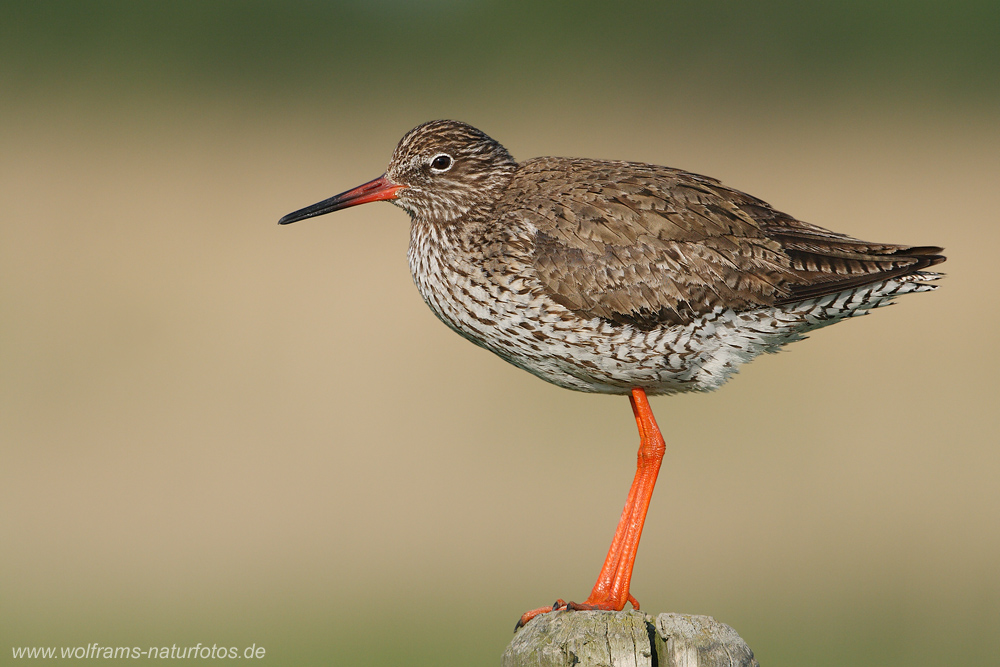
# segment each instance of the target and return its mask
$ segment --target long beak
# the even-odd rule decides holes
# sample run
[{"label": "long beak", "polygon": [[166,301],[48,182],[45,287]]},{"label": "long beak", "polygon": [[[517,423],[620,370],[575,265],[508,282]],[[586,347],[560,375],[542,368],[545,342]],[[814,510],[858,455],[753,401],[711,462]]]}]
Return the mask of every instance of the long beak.
[{"label": "long beak", "polygon": [[384,175],[358,187],[289,214],[279,220],[279,224],[284,225],[357,205],[376,201],[397,199],[397,190],[408,186],[393,183]]}]

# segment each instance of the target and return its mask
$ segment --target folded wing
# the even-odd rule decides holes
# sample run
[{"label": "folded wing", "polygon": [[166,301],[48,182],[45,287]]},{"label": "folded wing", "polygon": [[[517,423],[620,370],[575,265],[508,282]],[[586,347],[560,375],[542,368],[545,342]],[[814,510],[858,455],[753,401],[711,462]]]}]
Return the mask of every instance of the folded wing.
[{"label": "folded wing", "polygon": [[667,324],[685,324],[719,307],[743,310],[792,303],[911,273],[943,261],[939,248],[869,243],[804,223],[774,209],[761,200],[723,186],[714,179],[667,168],[637,163],[540,158],[522,163],[511,187],[524,194],[497,213],[503,216],[521,216],[537,228],[533,261],[538,277],[552,299],[579,314],[648,329]]}]

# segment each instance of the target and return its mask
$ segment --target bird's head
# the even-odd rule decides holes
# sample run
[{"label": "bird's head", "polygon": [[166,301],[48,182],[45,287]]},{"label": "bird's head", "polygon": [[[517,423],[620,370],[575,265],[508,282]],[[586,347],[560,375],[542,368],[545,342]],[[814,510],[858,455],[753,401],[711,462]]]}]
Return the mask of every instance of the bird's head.
[{"label": "bird's head", "polygon": [[395,149],[385,174],[356,188],[290,214],[281,219],[280,224],[287,224],[364,203],[383,200],[391,201],[408,212],[416,222],[445,223],[456,221],[474,210],[490,210],[510,180],[517,164],[504,147],[481,131],[467,124],[456,121],[438,120],[423,124],[406,133]]}]

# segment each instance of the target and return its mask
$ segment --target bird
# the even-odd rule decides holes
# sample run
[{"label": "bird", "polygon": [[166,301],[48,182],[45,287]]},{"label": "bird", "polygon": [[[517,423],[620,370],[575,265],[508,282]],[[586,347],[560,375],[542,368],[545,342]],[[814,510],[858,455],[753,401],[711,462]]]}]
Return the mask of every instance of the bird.
[{"label": "bird", "polygon": [[623,610],[627,602],[640,609],[629,588],[637,550],[666,445],[646,397],[717,389],[751,359],[803,338],[806,332],[870,312],[906,293],[932,291],[942,274],[925,270],[944,261],[943,248],[868,242],[803,222],[715,179],[678,169],[637,162],[539,156],[518,163],[501,144],[468,123],[438,119],[416,126],[399,140],[383,176],[280,218],[282,226],[365,203],[388,200],[410,214],[408,262],[417,290],[436,316],[460,336],[546,381],[570,390],[628,396],[639,431],[637,469],[612,543],[591,593],[582,604],[563,600],[523,613],[516,628],[547,612],[562,610]]}]

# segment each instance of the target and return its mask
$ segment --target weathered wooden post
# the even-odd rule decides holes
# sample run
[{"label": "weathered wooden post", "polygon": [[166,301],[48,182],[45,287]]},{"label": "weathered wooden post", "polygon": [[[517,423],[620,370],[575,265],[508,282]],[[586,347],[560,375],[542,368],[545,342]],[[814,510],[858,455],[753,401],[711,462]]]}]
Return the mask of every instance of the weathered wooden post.
[{"label": "weathered wooden post", "polygon": [[517,633],[503,655],[502,667],[759,667],[752,651],[733,629],[709,616],[665,613],[655,617],[639,611],[619,612],[589,611],[547,613],[536,618]]}]

